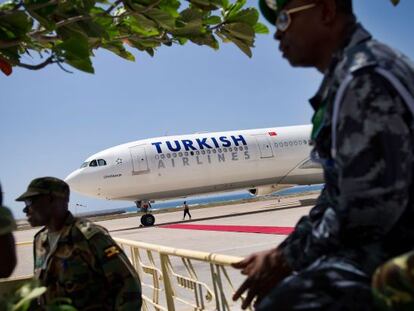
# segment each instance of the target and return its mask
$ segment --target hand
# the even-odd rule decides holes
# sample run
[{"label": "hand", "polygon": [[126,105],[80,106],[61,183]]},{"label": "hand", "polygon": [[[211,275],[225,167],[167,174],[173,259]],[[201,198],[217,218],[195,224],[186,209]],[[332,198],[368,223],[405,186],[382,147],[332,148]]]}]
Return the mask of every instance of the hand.
[{"label": "hand", "polygon": [[287,276],[291,274],[291,270],[284,259],[282,253],[277,249],[272,249],[266,251],[255,253],[238,263],[232,264],[233,267],[237,269],[241,269],[241,273],[247,276],[247,278],[233,296],[234,301],[240,298],[243,293],[247,290],[247,296],[241,307],[245,309],[249,306],[254,298],[257,297],[255,304],[259,303],[264,296],[277,284]]}]

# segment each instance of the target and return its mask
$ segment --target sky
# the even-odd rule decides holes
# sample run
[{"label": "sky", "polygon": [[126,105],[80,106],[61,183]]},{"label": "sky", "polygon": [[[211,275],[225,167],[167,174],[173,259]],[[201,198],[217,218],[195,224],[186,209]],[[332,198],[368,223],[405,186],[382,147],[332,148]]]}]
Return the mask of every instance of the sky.
[{"label": "sky", "polygon": [[[10,77],[0,74],[0,179],[4,194],[4,204],[10,208],[16,217],[22,217],[23,203],[13,201],[24,191],[31,179],[42,176],[53,176],[63,178],[80,166],[87,157],[99,151],[122,143],[151,137],[202,132],[262,128],[306,124],[310,123],[312,111],[307,101],[316,91],[322,78],[321,74],[313,69],[292,68],[278,51],[278,44],[273,38],[274,28],[268,24],[271,34],[257,36],[252,58],[248,58],[232,44],[222,44],[219,51],[190,44],[184,46],[160,47],[153,58],[135,51],[136,62],[125,61],[109,52],[98,51],[93,60],[95,75],[74,70],[71,75],[52,65],[38,72],[16,68]],[[359,20],[378,39],[389,44],[414,59],[414,42],[412,38],[414,1],[402,0],[400,5],[394,9],[389,0],[355,0],[355,10]],[[75,204],[82,204],[84,209],[93,210],[131,206],[133,202],[96,200],[73,193],[71,197],[70,210],[81,212]],[[257,1],[248,0],[248,6],[257,7]],[[24,61],[31,62],[30,58],[25,56]]]}]

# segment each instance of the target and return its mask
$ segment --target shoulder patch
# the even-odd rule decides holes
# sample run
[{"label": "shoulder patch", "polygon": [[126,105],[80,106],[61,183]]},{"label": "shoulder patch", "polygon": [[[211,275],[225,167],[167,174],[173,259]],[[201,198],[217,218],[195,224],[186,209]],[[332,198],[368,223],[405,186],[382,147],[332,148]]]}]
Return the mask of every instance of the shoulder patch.
[{"label": "shoulder patch", "polygon": [[107,234],[107,231],[103,228],[95,224],[88,220],[84,219],[80,219],[76,221],[75,225],[80,231],[84,237],[88,240],[92,238],[95,235],[99,233]]},{"label": "shoulder patch", "polygon": [[113,245],[109,247],[104,250],[105,256],[106,258],[110,258],[120,253],[119,247],[117,245]]}]

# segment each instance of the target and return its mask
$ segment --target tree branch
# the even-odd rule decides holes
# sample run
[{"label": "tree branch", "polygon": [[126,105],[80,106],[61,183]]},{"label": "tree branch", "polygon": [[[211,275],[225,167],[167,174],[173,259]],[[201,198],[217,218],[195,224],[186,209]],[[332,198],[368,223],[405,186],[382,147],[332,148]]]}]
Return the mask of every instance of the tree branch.
[{"label": "tree branch", "polygon": [[19,62],[15,65],[17,66],[28,69],[33,70],[39,70],[45,67],[50,64],[58,62],[55,59],[55,58],[53,55],[51,56],[43,62],[39,64],[35,65],[31,65]]}]

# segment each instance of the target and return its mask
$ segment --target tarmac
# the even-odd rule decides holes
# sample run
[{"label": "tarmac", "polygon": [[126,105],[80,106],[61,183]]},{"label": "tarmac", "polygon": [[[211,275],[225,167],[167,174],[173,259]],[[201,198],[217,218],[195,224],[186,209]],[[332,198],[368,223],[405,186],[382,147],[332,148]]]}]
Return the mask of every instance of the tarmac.
[{"label": "tarmac", "polygon": [[[259,226],[269,226],[294,227],[300,217],[308,213],[318,193],[303,194],[290,197],[280,197],[280,203],[276,197],[252,202],[247,202],[195,209],[190,209],[192,220],[182,221],[183,211],[181,210],[166,213],[156,214],[156,225],[152,227],[140,227],[140,215],[125,217],[117,218],[95,222],[108,229],[113,237],[121,238],[172,247],[234,256],[245,257],[251,253],[275,247],[285,239],[285,234],[278,235],[272,234],[231,232],[221,231],[179,229],[164,228],[163,225],[169,224],[216,225]],[[32,274],[33,264],[32,245],[17,247],[18,263],[12,277],[24,276]],[[34,234],[41,228],[16,231],[14,235],[17,243],[33,241]]]}]

